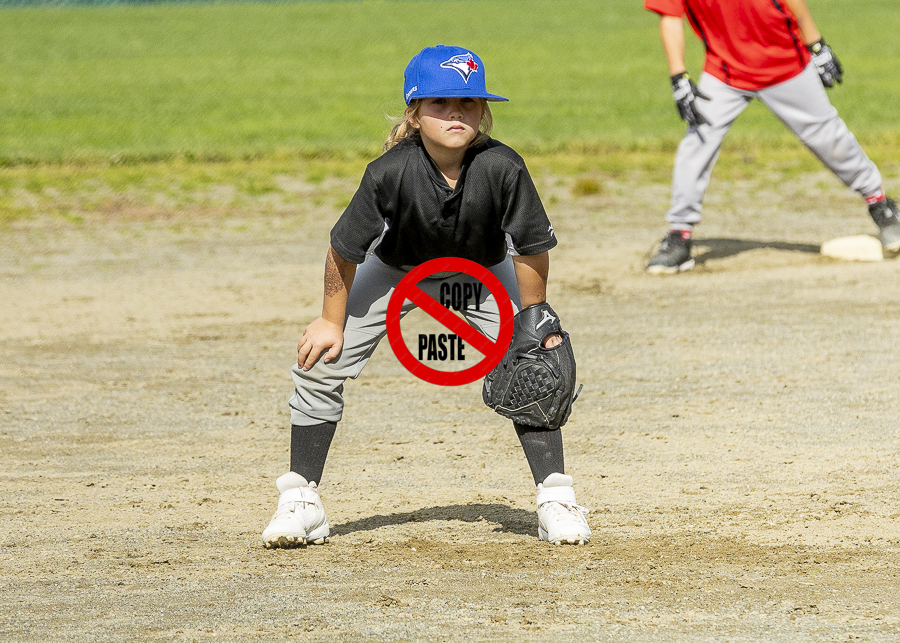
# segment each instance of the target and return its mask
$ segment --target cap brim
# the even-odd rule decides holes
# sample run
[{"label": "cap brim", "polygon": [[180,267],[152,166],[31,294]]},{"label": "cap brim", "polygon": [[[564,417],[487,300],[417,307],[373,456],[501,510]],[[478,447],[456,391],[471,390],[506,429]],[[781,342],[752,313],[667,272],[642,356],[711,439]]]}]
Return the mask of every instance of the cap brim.
[{"label": "cap brim", "polygon": [[475,92],[475,93],[464,90],[453,91],[452,89],[433,93],[417,93],[410,97],[409,101],[417,99],[430,98],[442,98],[459,97],[482,98],[490,102],[508,102],[509,99],[501,96],[492,94],[485,92],[481,93]]}]

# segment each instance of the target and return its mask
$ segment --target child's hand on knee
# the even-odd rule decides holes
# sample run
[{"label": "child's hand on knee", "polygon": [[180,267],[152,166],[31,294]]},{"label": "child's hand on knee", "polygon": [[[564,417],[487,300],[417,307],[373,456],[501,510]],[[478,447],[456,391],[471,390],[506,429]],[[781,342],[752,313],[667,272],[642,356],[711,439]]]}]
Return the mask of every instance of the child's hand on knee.
[{"label": "child's hand on knee", "polygon": [[343,343],[343,328],[339,325],[320,317],[307,326],[298,343],[298,366],[304,371],[308,370],[313,366],[320,356],[324,355],[324,363],[328,363],[334,360],[341,351]]}]

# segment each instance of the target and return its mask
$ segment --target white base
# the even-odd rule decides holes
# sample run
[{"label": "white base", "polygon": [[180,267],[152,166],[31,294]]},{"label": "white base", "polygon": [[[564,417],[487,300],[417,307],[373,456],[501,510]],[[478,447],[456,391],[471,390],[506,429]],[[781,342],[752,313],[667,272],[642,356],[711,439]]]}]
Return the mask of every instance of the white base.
[{"label": "white base", "polygon": [[856,235],[831,239],[823,244],[820,251],[822,255],[847,261],[883,261],[882,245],[878,238],[868,235]]}]

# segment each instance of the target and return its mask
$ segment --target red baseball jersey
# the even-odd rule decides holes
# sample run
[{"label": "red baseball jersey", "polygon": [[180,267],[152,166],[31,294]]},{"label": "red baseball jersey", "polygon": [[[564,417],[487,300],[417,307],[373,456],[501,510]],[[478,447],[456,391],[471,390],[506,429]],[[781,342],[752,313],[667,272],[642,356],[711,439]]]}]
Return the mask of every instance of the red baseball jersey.
[{"label": "red baseball jersey", "polygon": [[705,71],[726,83],[740,89],[757,90],[788,80],[801,72],[809,62],[810,55],[802,40],[796,18],[782,0],[645,0],[645,9],[667,16],[686,17],[706,48]]}]

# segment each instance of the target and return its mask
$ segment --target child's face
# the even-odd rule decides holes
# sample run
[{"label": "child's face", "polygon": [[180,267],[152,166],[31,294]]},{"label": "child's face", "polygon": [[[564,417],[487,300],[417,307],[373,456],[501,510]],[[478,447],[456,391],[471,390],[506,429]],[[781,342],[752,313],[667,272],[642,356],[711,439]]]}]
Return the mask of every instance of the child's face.
[{"label": "child's face", "polygon": [[420,133],[424,142],[450,150],[466,150],[477,135],[482,116],[482,103],[474,98],[453,98],[427,98],[423,100],[416,116],[412,120],[412,124]]}]

